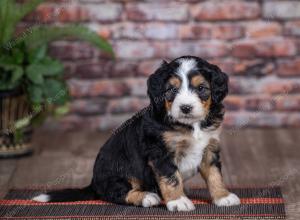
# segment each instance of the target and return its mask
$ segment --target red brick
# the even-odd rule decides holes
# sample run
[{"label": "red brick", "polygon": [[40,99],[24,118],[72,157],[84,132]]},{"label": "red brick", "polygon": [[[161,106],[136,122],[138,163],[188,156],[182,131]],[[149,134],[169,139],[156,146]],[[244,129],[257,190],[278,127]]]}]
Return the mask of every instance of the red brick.
[{"label": "red brick", "polygon": [[224,103],[226,110],[235,110],[233,111],[243,109],[244,105],[244,101],[242,96],[238,96],[230,95],[225,98]]},{"label": "red brick", "polygon": [[244,41],[240,41],[233,43],[232,50],[232,54],[234,57],[245,58],[252,58],[256,56],[256,51],[255,42],[252,40],[242,40]]},{"label": "red brick", "polygon": [[210,39],[212,35],[211,33],[212,29],[212,25],[208,24],[188,24],[181,25],[178,31],[179,37],[181,39]]},{"label": "red brick", "polygon": [[116,21],[120,20],[122,13],[123,9],[121,4],[117,3],[107,3],[105,4],[96,4],[86,5],[89,12],[89,16],[91,19],[91,20],[103,22],[109,22]]},{"label": "red brick", "polygon": [[68,79],[74,76],[75,67],[73,62],[64,61],[63,63],[64,67],[64,79]]},{"label": "red brick", "polygon": [[85,116],[88,115],[96,115],[103,114],[106,112],[107,104],[107,100],[100,98],[95,98],[91,99],[81,99],[72,101],[70,105],[70,113],[73,113]]},{"label": "red brick", "polygon": [[103,61],[93,62],[88,62],[81,64],[77,64],[75,69],[74,76],[78,78],[99,78],[108,77],[112,75],[112,71],[113,65],[112,61],[108,61],[104,60]]},{"label": "red brick", "polygon": [[68,81],[71,96],[80,98],[81,97],[94,97],[98,96],[111,97],[116,97],[128,95],[130,91],[129,87],[123,82],[119,80],[111,80],[107,79],[99,80],[80,80],[72,79]]},{"label": "red brick", "polygon": [[118,41],[116,44],[115,49],[116,57],[118,58],[131,60],[138,59],[151,58],[155,57],[155,49],[151,44],[147,42],[135,41]]},{"label": "red brick", "polygon": [[144,34],[145,28],[144,23],[138,23],[124,22],[120,22],[122,23],[115,24],[113,27],[113,32],[112,34],[114,39],[142,39],[145,37]]},{"label": "red brick", "polygon": [[109,101],[108,108],[109,109],[107,109],[109,113],[118,113],[116,114],[123,113],[129,113],[136,112],[142,109],[148,105],[149,104],[149,100],[148,99],[132,98],[123,98],[119,99],[116,99]]},{"label": "red brick", "polygon": [[214,58],[208,60],[208,61],[213,64],[217,65],[223,72],[225,72],[230,75],[234,73],[234,64],[235,66],[237,62],[234,60],[229,58],[229,59],[224,58],[226,59],[219,58],[213,59]]},{"label": "red brick", "polygon": [[270,19],[283,19],[300,18],[300,12],[299,14],[300,8],[300,3],[299,1],[289,0],[284,1],[278,0],[274,0],[276,1],[264,1],[263,6],[263,17]]},{"label": "red brick", "polygon": [[217,24],[213,25],[211,24],[184,24],[186,25],[181,25],[179,29],[179,37],[183,39],[219,39],[230,40],[238,38],[241,38],[244,34],[242,26],[237,24]]},{"label": "red brick", "polygon": [[296,58],[294,59],[282,60],[278,60],[277,63],[277,74],[281,76],[299,76],[300,74],[300,58]]},{"label": "red brick", "polygon": [[227,55],[228,53],[228,48],[226,44],[226,43],[216,41],[212,41],[204,43],[200,43],[196,41],[183,41],[179,42],[173,42],[168,44],[168,48],[165,52],[167,57],[173,58],[184,55],[193,55],[205,58],[218,57],[223,57]]},{"label": "red brick", "polygon": [[231,40],[243,37],[244,33],[244,31],[241,25],[235,24],[219,24],[221,25],[217,25],[213,26],[212,31],[212,38],[214,39],[218,39]]},{"label": "red brick", "polygon": [[55,11],[55,7],[51,5],[47,4],[42,4],[33,12],[26,16],[24,20],[27,21],[34,22],[38,21],[41,23],[47,23],[55,21],[56,18],[54,17],[56,16]]},{"label": "red brick", "polygon": [[177,26],[172,24],[167,24],[157,23],[155,24],[145,24],[145,29],[144,36],[148,39],[156,39],[163,40],[172,39],[176,39],[177,37]]},{"label": "red brick", "polygon": [[238,60],[234,66],[234,73],[237,74],[253,76],[261,76],[270,74],[274,71],[275,67],[274,63],[266,61],[267,60],[246,60],[238,62]]},{"label": "red brick", "polygon": [[289,113],[287,117],[287,119],[284,125],[282,125],[286,127],[299,128],[300,126],[300,114],[298,113]]},{"label": "red brick", "polygon": [[266,81],[264,85],[262,87],[262,92],[264,92],[270,94],[279,94],[283,95],[286,94],[290,94],[300,92],[300,81],[294,80],[275,80],[271,81]]},{"label": "red brick", "polygon": [[296,36],[300,36],[300,21],[298,20],[296,21],[291,21],[286,23],[284,27],[285,33],[287,35]]},{"label": "red brick", "polygon": [[173,24],[157,23],[158,22],[154,23],[134,23],[136,24],[128,23],[121,23],[117,25],[114,29],[114,38],[117,39],[154,39],[162,40],[171,39],[176,39],[177,37],[177,29],[178,29],[177,25]]},{"label": "red brick", "polygon": [[123,81],[126,85],[127,88],[130,88],[130,90],[129,94],[133,96],[137,96],[144,97],[147,95],[147,78],[128,78]]},{"label": "red brick", "polygon": [[140,62],[130,61],[124,60],[126,61],[124,61],[116,60],[113,64],[112,72],[108,75],[111,77],[125,77],[134,76],[138,74],[137,67],[139,63]]},{"label": "red brick", "polygon": [[224,132],[228,132],[232,134],[237,134],[238,130],[243,128],[256,127],[279,127],[290,126],[299,127],[300,125],[300,115],[297,113],[292,113],[294,114],[288,113],[281,113],[273,112],[275,113],[265,112],[228,112],[225,114],[225,118],[224,123],[225,127],[231,128],[233,129],[224,129]]},{"label": "red brick", "polygon": [[138,74],[142,76],[148,76],[152,74],[160,65],[162,62],[162,60],[145,60],[147,61],[143,61],[139,63],[138,68]]},{"label": "red brick", "polygon": [[108,60],[98,60],[97,62],[93,61],[90,61],[77,64],[74,71],[73,76],[80,78],[90,79],[93,78],[101,78],[118,77],[122,77],[133,76],[137,75],[137,63],[132,61],[124,61],[118,60],[114,61]]},{"label": "red brick", "polygon": [[273,39],[267,39],[259,42],[257,46],[257,54],[258,56],[267,57],[272,57],[277,56],[275,57],[288,56],[292,56],[296,54],[296,52],[297,52],[295,43],[292,40],[280,38],[275,38]]},{"label": "red brick", "polygon": [[260,8],[258,2],[249,2],[234,0],[230,1],[208,1],[200,3],[196,5],[191,5],[191,13],[194,18],[201,21],[206,20],[213,20],[211,21],[220,20],[231,20],[248,19],[252,19],[257,18],[260,14]]},{"label": "red brick", "polygon": [[255,111],[271,111],[275,109],[275,101],[271,96],[265,95],[258,95],[256,96],[252,96],[245,98],[245,108],[246,110]]},{"label": "red brick", "polygon": [[277,57],[292,56],[296,54],[297,52],[296,45],[294,41],[289,39],[279,38],[269,38],[271,39],[249,40],[244,40],[237,42],[234,43],[232,49],[232,55],[236,57],[244,58],[263,57]]},{"label": "red brick", "polygon": [[283,111],[299,111],[300,109],[300,96],[298,95],[277,95],[279,96],[275,96],[274,99],[276,103],[276,110]]},{"label": "red brick", "polygon": [[80,22],[87,21],[89,18],[88,12],[86,9],[79,6],[72,6],[68,5],[67,7],[61,7],[55,8],[54,17],[55,15],[55,20],[57,20],[61,22]]},{"label": "red brick", "polygon": [[50,51],[49,51],[51,55],[59,59],[67,60],[82,59],[89,59],[93,57],[96,49],[94,48],[90,45],[86,43],[72,42],[66,42],[60,41],[51,44]]},{"label": "red brick", "polygon": [[232,94],[248,94],[255,93],[257,89],[256,88],[258,85],[258,83],[256,79],[254,78],[248,78],[234,77],[230,77],[229,80],[229,93]]},{"label": "red brick", "polygon": [[162,21],[186,21],[188,18],[188,8],[186,4],[176,3],[178,4],[169,4],[163,3],[159,4],[153,3],[132,3],[127,5],[126,9],[126,13],[127,17],[129,20],[140,21],[161,20]]},{"label": "red brick", "polygon": [[237,60],[229,58],[224,58],[226,59],[216,59],[208,60],[212,63],[218,66],[225,72],[231,75],[252,76],[263,76],[268,75],[273,73],[275,69],[275,65],[274,63],[264,59],[243,59]]},{"label": "red brick", "polygon": [[277,36],[281,35],[282,31],[282,28],[280,24],[279,23],[271,22],[259,21],[261,22],[253,22],[247,23],[246,28],[246,37],[254,38],[261,37],[270,37]]}]

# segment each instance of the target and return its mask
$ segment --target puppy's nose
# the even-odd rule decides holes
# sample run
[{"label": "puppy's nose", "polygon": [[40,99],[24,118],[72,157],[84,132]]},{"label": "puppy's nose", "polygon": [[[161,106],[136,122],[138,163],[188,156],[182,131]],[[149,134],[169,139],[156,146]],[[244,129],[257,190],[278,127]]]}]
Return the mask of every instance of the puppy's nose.
[{"label": "puppy's nose", "polygon": [[193,107],[190,105],[189,105],[183,104],[185,105],[181,105],[180,108],[182,112],[182,113],[187,114],[191,112]]}]

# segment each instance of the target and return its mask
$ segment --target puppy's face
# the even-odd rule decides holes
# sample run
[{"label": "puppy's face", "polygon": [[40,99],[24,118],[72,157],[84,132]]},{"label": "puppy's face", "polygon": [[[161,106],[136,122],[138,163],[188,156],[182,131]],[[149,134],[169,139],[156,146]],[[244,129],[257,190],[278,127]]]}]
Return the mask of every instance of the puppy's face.
[{"label": "puppy's face", "polygon": [[204,77],[201,72],[197,68],[197,62],[193,59],[183,59],[178,61],[178,67],[174,69],[174,72],[168,80],[166,84],[165,107],[169,116],[171,116],[173,120],[183,123],[187,124],[191,124],[205,119],[209,112],[211,104],[211,92],[210,83]]},{"label": "puppy's face", "polygon": [[149,77],[148,84],[148,93],[150,97],[152,105],[157,113],[165,112],[173,121],[175,121],[186,124],[192,124],[204,120],[215,106],[221,103],[228,91],[227,85],[228,81],[227,75],[221,71],[218,67],[207,62],[197,57],[185,56],[176,59],[169,63],[164,62],[160,68],[153,74]]}]

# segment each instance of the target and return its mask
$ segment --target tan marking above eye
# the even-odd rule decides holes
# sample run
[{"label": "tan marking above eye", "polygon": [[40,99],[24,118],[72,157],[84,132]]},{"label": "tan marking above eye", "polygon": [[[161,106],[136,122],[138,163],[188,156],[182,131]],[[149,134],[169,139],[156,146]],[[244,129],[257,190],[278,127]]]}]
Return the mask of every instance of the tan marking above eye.
[{"label": "tan marking above eye", "polygon": [[181,84],[181,80],[177,77],[174,76],[170,78],[168,82],[173,86],[177,88],[179,88]]},{"label": "tan marking above eye", "polygon": [[205,83],[205,84],[207,83],[203,76],[201,75],[196,75],[192,77],[191,82],[191,83],[193,87],[197,87],[202,84]]}]

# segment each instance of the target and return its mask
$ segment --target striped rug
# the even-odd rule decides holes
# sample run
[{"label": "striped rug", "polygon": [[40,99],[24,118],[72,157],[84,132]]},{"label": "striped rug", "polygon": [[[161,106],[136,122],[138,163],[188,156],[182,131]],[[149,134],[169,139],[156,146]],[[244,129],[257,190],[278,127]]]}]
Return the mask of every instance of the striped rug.
[{"label": "striped rug", "polygon": [[101,201],[84,201],[56,203],[39,203],[27,199],[41,193],[41,190],[24,190],[18,189],[12,190],[5,196],[4,200],[0,200],[0,219],[127,219],[125,220],[134,219],[183,219],[239,219],[243,218],[248,219],[280,219],[285,218],[285,214],[284,203],[281,192],[279,187],[267,187],[263,188],[234,188],[229,189],[241,198],[241,205],[229,207],[218,207],[212,204],[207,189],[192,189],[187,192],[190,199],[192,199],[197,209],[190,212],[169,212],[164,205],[153,208],[146,208],[113,204]]}]

